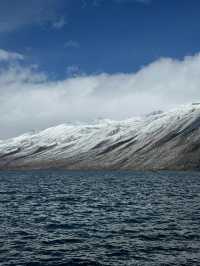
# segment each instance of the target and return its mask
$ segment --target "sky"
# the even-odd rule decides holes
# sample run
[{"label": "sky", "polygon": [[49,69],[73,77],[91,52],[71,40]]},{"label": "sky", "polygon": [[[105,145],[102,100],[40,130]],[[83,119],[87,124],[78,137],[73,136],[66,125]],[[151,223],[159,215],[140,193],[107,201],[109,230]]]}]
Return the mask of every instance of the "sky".
[{"label": "sky", "polygon": [[200,0],[194,0],[58,0],[0,0],[0,139],[6,139],[33,130],[38,130],[62,123],[90,122],[102,118],[106,118],[119,120],[142,115],[157,110],[167,110],[178,105],[200,100]]}]

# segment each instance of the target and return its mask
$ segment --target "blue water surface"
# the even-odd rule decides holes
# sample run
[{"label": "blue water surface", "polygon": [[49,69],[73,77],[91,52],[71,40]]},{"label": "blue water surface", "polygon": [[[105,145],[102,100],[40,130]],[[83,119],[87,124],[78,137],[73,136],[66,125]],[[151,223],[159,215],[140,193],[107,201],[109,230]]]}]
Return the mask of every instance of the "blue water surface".
[{"label": "blue water surface", "polygon": [[11,265],[21,265],[25,266],[46,265],[57,266],[72,265],[157,265],[200,265],[200,173],[194,172],[136,172],[52,171],[28,171],[6,172],[2,171],[0,175],[0,265],[6,266]]}]

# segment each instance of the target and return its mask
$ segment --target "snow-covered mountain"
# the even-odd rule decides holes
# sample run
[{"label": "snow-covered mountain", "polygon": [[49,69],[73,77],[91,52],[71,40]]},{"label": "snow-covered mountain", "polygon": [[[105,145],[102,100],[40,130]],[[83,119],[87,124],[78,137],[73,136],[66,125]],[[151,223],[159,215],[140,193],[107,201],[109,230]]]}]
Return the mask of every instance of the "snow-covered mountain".
[{"label": "snow-covered mountain", "polygon": [[77,169],[123,169],[146,170],[159,170],[163,169],[174,170],[187,170],[191,169],[198,170],[200,167],[200,104],[194,102],[193,104],[182,106],[168,112],[156,112],[141,118],[130,119],[123,121],[116,121],[104,120],[92,125],[71,125],[65,124],[54,127],[35,133],[28,133],[15,138],[0,141],[0,169],[37,169],[54,168]]}]

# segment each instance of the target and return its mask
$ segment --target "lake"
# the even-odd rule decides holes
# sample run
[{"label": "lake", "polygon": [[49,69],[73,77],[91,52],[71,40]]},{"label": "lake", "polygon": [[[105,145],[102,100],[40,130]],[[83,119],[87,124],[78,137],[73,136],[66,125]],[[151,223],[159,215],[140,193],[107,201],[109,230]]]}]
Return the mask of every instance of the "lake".
[{"label": "lake", "polygon": [[26,171],[0,172],[0,265],[26,265],[30,266],[41,265],[61,266],[68,265],[149,265],[200,265],[200,172],[129,172],[121,171],[117,172],[73,171],[55,171]]}]

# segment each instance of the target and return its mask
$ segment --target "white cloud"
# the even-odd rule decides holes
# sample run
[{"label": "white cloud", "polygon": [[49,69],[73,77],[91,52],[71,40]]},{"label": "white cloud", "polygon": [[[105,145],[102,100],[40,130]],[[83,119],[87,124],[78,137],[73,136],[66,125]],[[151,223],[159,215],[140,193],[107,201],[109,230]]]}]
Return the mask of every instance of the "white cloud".
[{"label": "white cloud", "polygon": [[9,52],[5,50],[1,49],[0,50],[0,61],[5,61],[20,60],[24,60],[24,56],[18,53]]},{"label": "white cloud", "polygon": [[13,64],[8,68],[1,67],[0,72],[0,138],[5,138],[19,134],[34,129],[40,129],[61,123],[71,121],[90,121],[100,117],[116,119],[123,119],[137,115],[141,115],[155,110],[162,109],[166,110],[177,105],[200,100],[200,53],[180,61],[167,58],[160,59],[144,67],[139,71],[135,73],[125,74],[124,73],[111,75],[104,73],[98,75],[80,76],[73,77],[58,81],[53,82],[35,69]]}]

